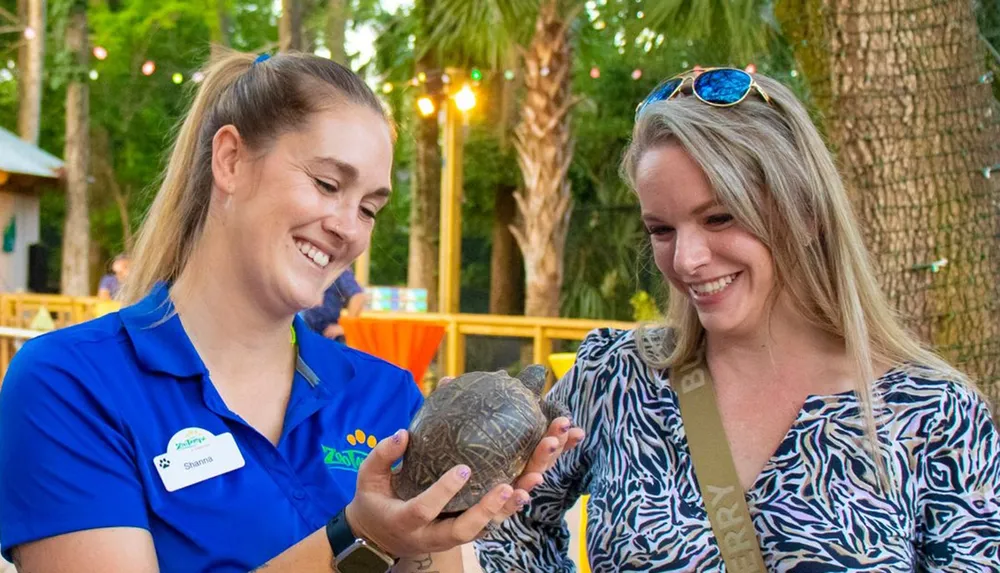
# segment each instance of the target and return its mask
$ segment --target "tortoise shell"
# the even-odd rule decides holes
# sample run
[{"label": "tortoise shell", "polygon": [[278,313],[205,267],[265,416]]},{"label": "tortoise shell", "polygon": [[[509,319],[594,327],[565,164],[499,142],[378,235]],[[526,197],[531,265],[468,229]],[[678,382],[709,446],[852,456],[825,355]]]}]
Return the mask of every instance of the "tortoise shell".
[{"label": "tortoise shell", "polygon": [[431,394],[411,422],[409,443],[400,468],[392,477],[393,490],[404,501],[420,494],[456,465],[464,464],[471,468],[471,475],[467,483],[443,509],[444,514],[460,512],[474,505],[495,486],[513,482],[523,471],[540,440],[544,437],[551,420],[563,414],[558,406],[540,400],[547,372],[542,365],[530,365],[514,379],[504,371],[467,373],[440,387]]}]

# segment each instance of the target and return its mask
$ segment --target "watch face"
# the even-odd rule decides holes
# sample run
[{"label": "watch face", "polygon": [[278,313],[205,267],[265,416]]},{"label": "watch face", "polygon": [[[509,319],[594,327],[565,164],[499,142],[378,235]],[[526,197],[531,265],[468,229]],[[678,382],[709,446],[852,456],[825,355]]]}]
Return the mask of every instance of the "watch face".
[{"label": "watch face", "polygon": [[340,573],[386,573],[394,564],[392,560],[387,557],[380,554],[363,542],[357,542],[345,551],[343,555],[338,557],[337,564],[337,568]]}]

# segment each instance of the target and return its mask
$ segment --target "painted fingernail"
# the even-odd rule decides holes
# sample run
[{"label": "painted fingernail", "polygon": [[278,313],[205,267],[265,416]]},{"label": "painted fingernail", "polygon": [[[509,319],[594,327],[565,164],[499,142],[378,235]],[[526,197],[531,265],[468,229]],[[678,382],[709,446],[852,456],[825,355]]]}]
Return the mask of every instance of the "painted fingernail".
[{"label": "painted fingernail", "polygon": [[571,429],[571,425],[570,424],[566,424],[560,427],[560,432],[562,433],[566,433]]},{"label": "painted fingernail", "polygon": [[519,508],[523,508],[524,507],[529,503],[529,499],[527,498],[520,498],[517,500],[517,504]]},{"label": "painted fingernail", "polygon": [[555,454],[558,448],[557,446],[551,446],[549,449],[550,454]]},{"label": "painted fingernail", "polygon": [[397,445],[401,443],[403,430],[401,429],[395,433],[392,437],[393,442]]},{"label": "painted fingernail", "polygon": [[513,492],[509,490],[504,490],[500,495],[502,501],[504,501],[508,500],[511,496]]},{"label": "painted fingernail", "polygon": [[464,466],[459,469],[458,473],[459,475],[463,480],[468,479],[471,473],[470,469]]}]

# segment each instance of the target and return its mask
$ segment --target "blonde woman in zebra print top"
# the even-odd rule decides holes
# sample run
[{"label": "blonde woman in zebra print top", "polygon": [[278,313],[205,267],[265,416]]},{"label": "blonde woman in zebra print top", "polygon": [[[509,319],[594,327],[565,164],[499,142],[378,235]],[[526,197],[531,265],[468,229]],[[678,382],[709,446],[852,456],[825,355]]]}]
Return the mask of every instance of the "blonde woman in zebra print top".
[{"label": "blonde woman in zebra print top", "polygon": [[581,345],[574,368],[555,387],[550,396],[570,409],[588,436],[580,446],[560,459],[534,493],[529,508],[477,543],[478,556],[486,572],[572,572],[564,514],[582,494],[589,493],[587,546],[592,571],[725,572],[697,482],[670,372],[702,360],[715,380],[716,401],[768,571],[1000,572],[1000,435],[986,403],[966,376],[920,345],[897,321],[880,291],[833,160],[804,109],[785,86],[757,74],[730,103],[711,99],[742,79],[731,71],[698,91],[697,72],[656,90],[641,107],[622,171],[638,194],[655,261],[670,288],[669,328],[593,332]]}]

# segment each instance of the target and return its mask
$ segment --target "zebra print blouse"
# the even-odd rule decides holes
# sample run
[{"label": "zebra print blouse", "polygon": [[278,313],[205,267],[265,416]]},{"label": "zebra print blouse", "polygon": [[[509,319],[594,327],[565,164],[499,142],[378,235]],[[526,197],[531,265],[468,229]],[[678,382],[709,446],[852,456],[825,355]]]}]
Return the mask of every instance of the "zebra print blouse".
[{"label": "zebra print blouse", "polygon": [[[985,403],[973,392],[919,369],[892,370],[875,383],[884,403],[877,412],[885,459],[894,486],[885,494],[873,483],[874,463],[861,449],[863,430],[856,396],[852,392],[808,398],[786,437],[746,495],[767,569],[778,572],[876,571],[881,572],[1000,572],[1000,436]],[[572,572],[564,515],[582,493],[589,493],[587,543],[592,572],[720,572],[725,570],[695,478],[675,395],[664,372],[650,371],[638,356],[633,331],[596,330],[580,346],[575,367],[554,388],[550,397],[566,406],[588,434],[584,442],[561,458],[535,491],[530,506],[475,545],[485,572]]]}]

